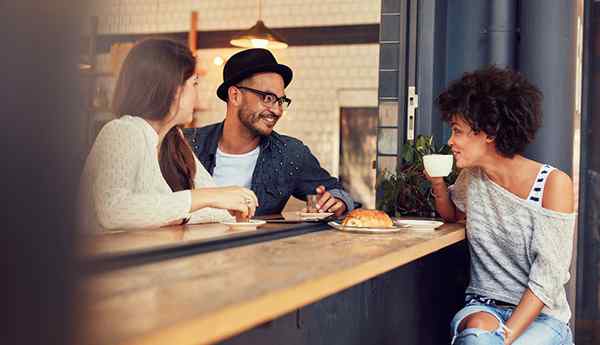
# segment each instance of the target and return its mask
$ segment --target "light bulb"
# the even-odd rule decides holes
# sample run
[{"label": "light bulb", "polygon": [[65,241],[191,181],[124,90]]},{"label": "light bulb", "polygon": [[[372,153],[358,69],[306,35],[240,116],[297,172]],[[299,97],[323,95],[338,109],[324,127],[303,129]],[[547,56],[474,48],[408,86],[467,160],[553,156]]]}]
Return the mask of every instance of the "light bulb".
[{"label": "light bulb", "polygon": [[252,46],[258,48],[265,48],[268,46],[269,42],[268,40],[264,39],[250,39]]},{"label": "light bulb", "polygon": [[219,56],[217,56],[213,59],[213,63],[218,66],[221,66],[224,62],[223,58]]}]

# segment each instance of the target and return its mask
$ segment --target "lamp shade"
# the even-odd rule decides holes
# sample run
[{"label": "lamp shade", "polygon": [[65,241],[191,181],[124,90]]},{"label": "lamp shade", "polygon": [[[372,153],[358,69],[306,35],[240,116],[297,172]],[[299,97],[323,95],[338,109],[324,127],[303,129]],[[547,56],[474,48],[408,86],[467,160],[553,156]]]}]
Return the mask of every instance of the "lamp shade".
[{"label": "lamp shade", "polygon": [[230,43],[234,46],[249,48],[257,48],[278,49],[287,48],[288,45],[286,41],[266,26],[262,20],[258,20],[256,24],[239,36],[233,38]]}]

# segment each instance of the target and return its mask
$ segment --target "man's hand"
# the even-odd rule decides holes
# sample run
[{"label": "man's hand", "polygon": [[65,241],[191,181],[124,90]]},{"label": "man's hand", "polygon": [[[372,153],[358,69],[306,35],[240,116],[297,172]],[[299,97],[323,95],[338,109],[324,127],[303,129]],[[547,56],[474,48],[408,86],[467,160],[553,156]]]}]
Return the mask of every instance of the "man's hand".
[{"label": "man's hand", "polygon": [[347,208],[345,203],[341,200],[334,197],[328,192],[324,186],[320,185],[316,188],[316,192],[318,196],[317,207],[320,212],[333,212],[338,218],[345,212]]}]

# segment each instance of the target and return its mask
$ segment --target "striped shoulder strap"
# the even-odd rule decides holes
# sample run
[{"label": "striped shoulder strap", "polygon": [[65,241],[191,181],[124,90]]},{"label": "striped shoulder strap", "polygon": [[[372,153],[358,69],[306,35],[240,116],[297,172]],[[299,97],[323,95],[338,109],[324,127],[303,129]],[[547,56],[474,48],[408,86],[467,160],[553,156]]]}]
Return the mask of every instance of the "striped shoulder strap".
[{"label": "striped shoulder strap", "polygon": [[528,195],[527,200],[528,201],[541,206],[543,198],[543,193],[545,184],[548,176],[555,168],[545,163],[540,169],[537,176],[535,181]]}]

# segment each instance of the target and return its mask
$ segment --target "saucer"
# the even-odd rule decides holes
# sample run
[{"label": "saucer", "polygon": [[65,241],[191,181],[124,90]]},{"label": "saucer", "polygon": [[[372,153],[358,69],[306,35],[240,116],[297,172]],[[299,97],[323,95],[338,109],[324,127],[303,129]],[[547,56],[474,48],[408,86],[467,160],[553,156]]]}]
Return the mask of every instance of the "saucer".
[{"label": "saucer", "polygon": [[444,224],[444,223],[440,221],[430,220],[421,220],[399,219],[394,219],[394,224],[398,226],[403,226],[408,228],[412,230],[425,231],[432,231]]},{"label": "saucer", "polygon": [[300,222],[309,221],[318,221],[326,218],[334,214],[330,212],[315,212],[313,213],[298,211],[295,212],[282,212],[282,215],[286,221],[302,221]]},{"label": "saucer", "polygon": [[220,223],[229,227],[229,229],[237,231],[244,230],[255,230],[262,225],[263,225],[267,222],[263,220],[252,219],[247,222],[222,222]]},{"label": "saucer", "polygon": [[331,212],[300,212],[299,216],[303,219],[301,220],[317,220],[324,219],[334,214]]}]

